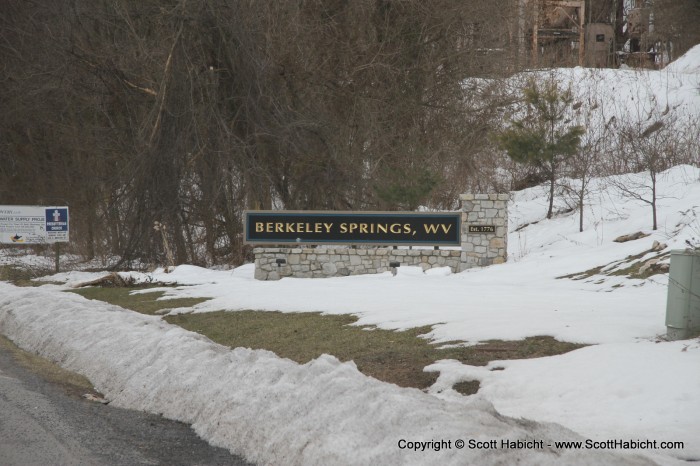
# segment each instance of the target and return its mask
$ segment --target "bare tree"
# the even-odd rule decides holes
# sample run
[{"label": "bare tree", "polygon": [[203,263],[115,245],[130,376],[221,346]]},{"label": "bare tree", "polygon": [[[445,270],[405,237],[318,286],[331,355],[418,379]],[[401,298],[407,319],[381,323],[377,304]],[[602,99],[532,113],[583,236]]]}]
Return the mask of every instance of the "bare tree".
[{"label": "bare tree", "polygon": [[590,193],[591,182],[598,172],[602,154],[609,148],[609,136],[604,128],[591,128],[589,127],[578,150],[567,162],[567,166],[568,172],[571,178],[564,181],[563,188],[574,200],[576,208],[579,214],[579,231],[584,232],[584,214],[586,201]]},{"label": "bare tree", "polygon": [[688,163],[693,159],[692,148],[692,139],[687,139],[682,136],[688,134],[688,123],[672,112],[665,115],[658,115],[649,121],[637,121],[630,119],[615,124],[620,143],[619,155],[624,158],[633,172],[646,172],[646,181],[640,181],[633,175],[626,174],[611,178],[614,187],[618,189],[624,196],[640,201],[649,205],[652,212],[652,230],[658,229],[657,209],[657,203],[660,197],[658,190],[659,177],[662,172],[675,165],[682,163]]},{"label": "bare tree", "polygon": [[601,174],[601,167],[604,163],[606,153],[611,153],[613,146],[613,131],[604,112],[605,107],[600,101],[600,91],[596,80],[592,79],[591,84],[587,87],[588,95],[578,95],[578,101],[574,103],[573,108],[572,120],[585,129],[578,149],[566,162],[565,170],[569,177],[562,180],[562,187],[571,200],[572,207],[579,212],[579,232],[584,231],[584,215],[585,205],[590,193],[591,183],[596,175]]}]

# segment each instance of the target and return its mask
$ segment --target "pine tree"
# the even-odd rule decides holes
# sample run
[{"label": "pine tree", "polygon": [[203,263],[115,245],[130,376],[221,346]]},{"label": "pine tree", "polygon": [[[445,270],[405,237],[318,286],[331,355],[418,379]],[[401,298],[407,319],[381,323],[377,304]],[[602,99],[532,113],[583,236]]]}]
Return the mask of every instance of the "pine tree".
[{"label": "pine tree", "polygon": [[551,218],[553,211],[553,204],[556,180],[562,163],[577,152],[584,129],[580,126],[572,125],[569,117],[573,103],[573,97],[570,89],[562,90],[554,79],[542,84],[532,79],[523,87],[524,116],[510,121],[510,126],[499,134],[498,141],[501,148],[505,150],[510,158],[519,163],[530,165],[546,176],[549,181],[549,203],[547,218]]}]

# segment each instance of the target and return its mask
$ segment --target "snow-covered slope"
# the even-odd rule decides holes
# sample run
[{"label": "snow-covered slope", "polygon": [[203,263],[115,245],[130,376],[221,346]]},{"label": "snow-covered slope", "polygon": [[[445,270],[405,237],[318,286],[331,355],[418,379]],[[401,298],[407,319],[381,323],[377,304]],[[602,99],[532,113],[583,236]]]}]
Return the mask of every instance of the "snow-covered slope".
[{"label": "snow-covered slope", "polygon": [[674,73],[682,73],[700,75],[700,45],[696,45],[696,46],[687,51],[684,55],[668,65],[663,71]]}]

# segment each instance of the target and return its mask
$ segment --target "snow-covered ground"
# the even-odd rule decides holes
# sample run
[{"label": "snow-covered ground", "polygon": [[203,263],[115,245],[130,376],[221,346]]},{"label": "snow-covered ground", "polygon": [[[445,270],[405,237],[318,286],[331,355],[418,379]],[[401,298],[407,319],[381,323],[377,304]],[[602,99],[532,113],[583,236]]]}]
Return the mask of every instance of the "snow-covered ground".
[{"label": "snow-covered ground", "polygon": [[[359,374],[353,363],[341,363],[331,356],[323,356],[302,366],[266,351],[238,348],[231,350],[159,319],[50,289],[17,288],[0,282],[0,330],[23,347],[39,353],[87,376],[114,405],[150,411],[192,424],[197,433],[214,445],[226,447],[259,464],[301,465],[384,464],[652,464],[635,456],[619,457],[613,452],[587,451],[555,447],[554,441],[575,441],[584,439],[557,424],[543,424],[503,417],[484,398],[446,401],[414,389],[404,389]],[[499,442],[536,441],[532,449],[502,449]],[[495,448],[469,448],[470,442],[475,446],[496,444]],[[461,450],[458,441],[467,442]]]},{"label": "snow-covered ground", "polygon": [[[162,321],[60,291],[101,275],[74,271],[43,278],[61,284],[23,290],[0,282],[0,332],[27,348],[88,376],[113,404],[160,413],[192,424],[201,437],[265,464],[514,464],[618,464],[650,460],[671,465],[700,459],[700,338],[672,342],[664,341],[668,273],[645,278],[613,273],[654,258],[668,264],[668,251],[700,241],[700,168],[678,165],[658,178],[658,230],[653,231],[650,205],[619,194],[609,179],[594,180],[587,203],[584,232],[579,232],[576,211],[545,220],[547,196],[544,187],[513,193],[509,208],[508,263],[451,275],[447,269],[398,269],[399,273],[326,279],[284,279],[274,282],[254,281],[252,264],[224,272],[183,265],[171,272],[129,273],[136,280],[181,284],[164,289],[164,298],[211,297],[192,309],[172,309],[170,313],[249,309],[290,312],[350,313],[359,316],[358,324],[398,330],[430,324],[432,331],[424,336],[438,345],[458,341],[473,345],[488,339],[516,339],[540,335],[591,345],[561,356],[515,361],[493,361],[486,367],[470,367],[454,361],[439,361],[425,369],[441,373],[428,393],[400,388],[365,377],[350,364],[325,356],[302,366],[267,352],[225,348]],[[661,115],[667,107],[686,115],[700,115],[700,46],[661,72],[563,70],[575,82],[593,83],[597,89],[617,96],[616,104],[603,112],[604,118]],[[578,439],[657,442],[657,448],[604,451],[547,447],[555,441]],[[456,449],[455,440],[544,440],[542,449]],[[414,452],[400,447],[400,441],[451,440],[450,448]],[[454,382],[480,380],[480,392],[467,398],[451,390]],[[628,106],[628,114],[619,113],[622,101],[641,94],[641,104]],[[619,244],[614,238],[641,231],[649,236]],[[645,184],[647,174],[627,176],[627,184]],[[683,448],[663,449],[660,442],[684,442]],[[652,252],[655,241],[667,247]]]},{"label": "snow-covered ground", "polygon": [[[613,263],[646,252],[639,260],[686,246],[685,240],[700,237],[700,169],[684,165],[665,172],[659,179],[659,230],[651,231],[651,213],[648,205],[618,195],[604,179],[597,180],[586,213],[585,232],[579,233],[576,212],[544,220],[546,190],[537,187],[514,194],[510,207],[509,263],[455,274],[441,268],[425,275],[420,269],[399,268],[399,273],[324,279],[284,279],[274,282],[254,281],[252,264],[224,272],[184,265],[167,274],[160,270],[147,274],[128,272],[134,279],[178,283],[179,287],[165,288],[165,299],[181,297],[213,298],[194,307],[194,312],[253,309],[299,312],[351,313],[360,316],[359,324],[398,330],[431,324],[433,330],[426,337],[437,343],[457,340],[472,344],[489,339],[514,339],[548,334],[561,340],[593,344],[561,356],[515,361],[494,361],[486,367],[469,367],[454,361],[439,361],[426,369],[441,372],[438,381],[427,394],[367,379],[350,365],[325,356],[303,367],[265,352],[237,349],[230,351],[162,321],[58,292],[74,284],[94,278],[101,274],[70,272],[43,278],[66,283],[27,290],[1,285],[0,330],[23,346],[46,355],[86,375],[116,404],[150,410],[192,423],[202,437],[265,463],[332,463],[351,459],[358,463],[485,462],[514,461],[510,455],[519,455],[526,464],[560,461],[570,464],[594,460],[593,451],[568,452],[565,460],[535,450],[499,451],[445,449],[438,453],[410,454],[398,448],[398,439],[521,438],[559,440],[571,438],[567,430],[549,425],[528,425],[493,416],[491,405],[502,415],[558,424],[594,441],[617,440],[683,441],[684,449],[635,450],[663,464],[700,459],[700,339],[664,342],[668,275],[662,273],[645,279],[600,273],[578,280],[561,277]],[[478,379],[482,385],[477,395],[465,397],[450,389],[455,382]],[[651,236],[619,244],[613,239],[640,230]],[[668,246],[661,252],[648,252],[655,240]],[[173,314],[193,309],[172,309]]]}]

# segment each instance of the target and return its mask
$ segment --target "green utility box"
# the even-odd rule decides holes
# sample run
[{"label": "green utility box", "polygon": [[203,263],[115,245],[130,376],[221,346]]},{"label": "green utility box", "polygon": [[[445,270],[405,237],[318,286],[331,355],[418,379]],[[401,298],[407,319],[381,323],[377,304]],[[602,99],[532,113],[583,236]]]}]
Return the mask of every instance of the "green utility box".
[{"label": "green utility box", "polygon": [[671,250],[671,256],[666,315],[667,337],[671,340],[679,340],[691,338],[700,334],[700,250]]}]

